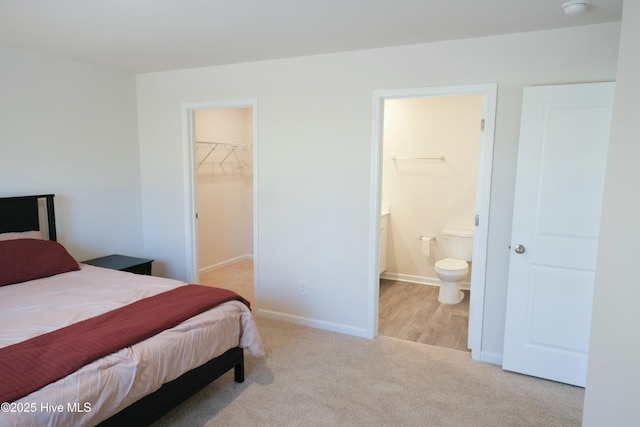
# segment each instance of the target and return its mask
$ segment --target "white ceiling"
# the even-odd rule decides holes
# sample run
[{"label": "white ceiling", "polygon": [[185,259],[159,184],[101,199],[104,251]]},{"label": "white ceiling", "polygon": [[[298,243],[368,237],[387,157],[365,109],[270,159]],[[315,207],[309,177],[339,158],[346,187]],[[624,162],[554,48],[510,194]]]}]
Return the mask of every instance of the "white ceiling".
[{"label": "white ceiling", "polygon": [[0,44],[104,65],[137,73],[169,70],[409,44],[541,30],[616,21],[621,20],[622,0],[595,0],[583,16],[565,16],[561,8],[562,0],[0,0]]}]

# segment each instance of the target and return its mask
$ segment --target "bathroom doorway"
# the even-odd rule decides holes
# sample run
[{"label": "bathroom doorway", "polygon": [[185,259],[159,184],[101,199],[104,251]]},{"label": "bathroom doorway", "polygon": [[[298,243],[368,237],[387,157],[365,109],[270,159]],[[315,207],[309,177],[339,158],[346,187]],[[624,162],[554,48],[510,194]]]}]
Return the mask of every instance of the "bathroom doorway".
[{"label": "bathroom doorway", "polygon": [[[377,277],[374,283],[378,333],[405,339],[464,350],[471,349],[479,354],[486,257],[488,211],[495,108],[496,85],[474,85],[380,92],[376,93],[376,114],[379,130],[375,136],[379,158],[374,161],[378,172],[377,202],[379,223]],[[445,228],[474,230],[474,252],[469,275],[463,280],[464,300],[458,305],[442,305],[437,302],[439,281],[433,264],[444,257],[441,231]]]},{"label": "bathroom doorway", "polygon": [[443,250],[442,229],[474,230],[475,195],[482,112],[482,95],[475,95],[388,99],[384,101],[382,172],[382,188],[381,201],[387,229],[386,248],[380,253],[386,253],[386,259],[380,261],[386,268],[381,274],[379,320],[379,334],[459,350],[467,350],[470,274],[460,283],[465,296],[458,305],[439,304],[438,297],[440,280],[435,271],[435,261],[448,257]]},{"label": "bathroom doorway", "polygon": [[253,266],[255,259],[255,195],[256,123],[257,115],[255,101],[238,101],[240,102],[195,104],[185,108],[189,126],[190,190],[191,198],[189,206],[193,213],[191,227],[191,282],[222,287],[236,291],[255,304],[255,275]]}]

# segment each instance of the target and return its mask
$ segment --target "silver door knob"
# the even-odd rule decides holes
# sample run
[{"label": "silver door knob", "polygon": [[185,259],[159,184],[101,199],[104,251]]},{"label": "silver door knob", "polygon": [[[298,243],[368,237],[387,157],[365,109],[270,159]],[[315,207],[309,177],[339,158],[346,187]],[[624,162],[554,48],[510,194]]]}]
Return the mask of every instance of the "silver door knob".
[{"label": "silver door knob", "polygon": [[525,252],[525,246],[520,244],[519,244],[515,246],[514,249],[517,254],[521,254]]}]

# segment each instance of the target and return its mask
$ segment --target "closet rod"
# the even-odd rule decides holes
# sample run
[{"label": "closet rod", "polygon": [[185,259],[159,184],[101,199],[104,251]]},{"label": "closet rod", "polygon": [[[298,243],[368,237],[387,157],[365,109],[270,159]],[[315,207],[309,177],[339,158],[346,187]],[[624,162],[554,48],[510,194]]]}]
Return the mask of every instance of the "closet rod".
[{"label": "closet rod", "polygon": [[411,157],[395,156],[391,156],[392,161],[393,160],[435,160],[444,161],[445,157],[444,156],[436,157]]}]

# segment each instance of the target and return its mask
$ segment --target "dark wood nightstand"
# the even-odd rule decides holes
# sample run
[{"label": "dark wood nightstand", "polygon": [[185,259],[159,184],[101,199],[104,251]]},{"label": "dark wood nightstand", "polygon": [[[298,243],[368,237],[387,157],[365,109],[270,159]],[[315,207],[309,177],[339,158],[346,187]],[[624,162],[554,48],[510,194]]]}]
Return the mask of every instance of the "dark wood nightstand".
[{"label": "dark wood nightstand", "polygon": [[113,254],[115,255],[111,255],[84,261],[85,264],[89,264],[95,266],[113,269],[121,271],[131,272],[136,274],[151,275],[152,262],[155,260],[139,258]]}]

